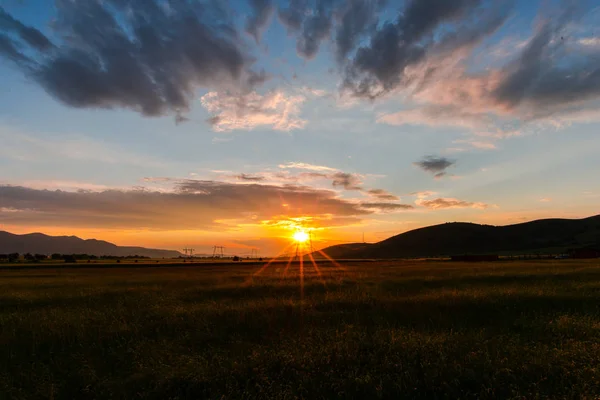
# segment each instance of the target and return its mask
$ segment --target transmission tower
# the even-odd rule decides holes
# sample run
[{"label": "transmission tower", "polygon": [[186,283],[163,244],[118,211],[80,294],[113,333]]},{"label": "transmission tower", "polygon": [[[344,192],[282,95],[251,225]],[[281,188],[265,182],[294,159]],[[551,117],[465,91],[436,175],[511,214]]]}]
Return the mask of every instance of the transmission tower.
[{"label": "transmission tower", "polygon": [[190,249],[186,248],[185,248],[183,250],[187,258],[188,252]]},{"label": "transmission tower", "polygon": [[223,258],[224,256],[224,246],[217,246],[215,245],[213,249],[213,258],[218,258],[216,257]]},{"label": "transmission tower", "polygon": [[254,248],[252,249],[251,250],[251,254],[250,258],[255,259],[253,258],[258,258],[258,249]]}]

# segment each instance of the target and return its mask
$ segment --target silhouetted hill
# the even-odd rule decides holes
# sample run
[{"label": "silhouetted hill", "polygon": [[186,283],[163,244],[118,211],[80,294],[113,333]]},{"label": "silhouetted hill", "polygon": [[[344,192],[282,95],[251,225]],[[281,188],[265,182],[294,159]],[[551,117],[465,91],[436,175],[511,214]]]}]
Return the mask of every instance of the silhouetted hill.
[{"label": "silhouetted hill", "polygon": [[391,258],[445,256],[461,254],[510,253],[522,253],[544,251],[561,252],[571,248],[600,244],[600,215],[582,219],[547,219],[512,225],[502,226],[481,225],[470,223],[448,223],[417,229],[394,236],[383,241],[360,248],[343,249],[343,245],[333,246],[323,250],[327,253],[337,254],[332,258]]},{"label": "silhouetted hill", "polygon": [[[373,245],[368,243],[351,243],[347,244],[343,244],[331,246],[326,249],[326,254],[330,257],[335,259],[342,258],[347,254],[351,252],[355,252],[366,249]],[[324,258],[324,256],[317,251],[313,253],[315,258]]]},{"label": "silhouetted hill", "polygon": [[20,235],[13,234],[5,231],[0,231],[0,253],[4,254],[16,252],[21,253],[44,254],[48,255],[53,253],[68,254],[86,254],[100,256],[131,256],[136,255],[154,258],[171,258],[178,257],[182,254],[177,251],[154,249],[149,249],[141,247],[126,247],[120,246],[104,241],[92,239],[86,240],[73,236],[50,236],[39,233],[35,233]]}]

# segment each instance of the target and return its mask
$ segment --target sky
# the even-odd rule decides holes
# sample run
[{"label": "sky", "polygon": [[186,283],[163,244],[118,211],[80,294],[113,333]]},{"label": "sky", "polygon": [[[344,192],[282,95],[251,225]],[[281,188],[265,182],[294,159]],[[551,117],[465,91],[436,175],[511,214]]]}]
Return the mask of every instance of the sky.
[{"label": "sky", "polygon": [[504,225],[544,218],[582,218],[600,213],[600,6],[595,1],[471,0],[170,0],[0,0],[0,229],[15,233],[39,232],[107,240],[117,244],[176,249],[193,247],[196,253],[212,253],[213,245],[224,246],[228,254],[249,255],[253,249],[270,256],[286,245],[297,230],[311,231],[315,247],[362,241],[375,242],[414,228],[454,221]]}]

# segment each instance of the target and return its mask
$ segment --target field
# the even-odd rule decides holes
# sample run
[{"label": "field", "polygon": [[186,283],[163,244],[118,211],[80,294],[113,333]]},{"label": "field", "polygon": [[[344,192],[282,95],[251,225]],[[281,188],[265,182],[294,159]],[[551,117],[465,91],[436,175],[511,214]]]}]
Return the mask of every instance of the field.
[{"label": "field", "polygon": [[260,266],[239,264],[188,267],[54,268],[4,269],[0,271],[0,399],[72,399],[76,398],[151,399],[203,398],[218,399],[260,398],[355,399],[389,398],[462,399],[527,398],[593,399],[600,398],[600,261],[555,260],[473,264],[410,261],[332,264],[319,262],[319,274],[309,262],[299,265],[274,264],[261,270]]}]

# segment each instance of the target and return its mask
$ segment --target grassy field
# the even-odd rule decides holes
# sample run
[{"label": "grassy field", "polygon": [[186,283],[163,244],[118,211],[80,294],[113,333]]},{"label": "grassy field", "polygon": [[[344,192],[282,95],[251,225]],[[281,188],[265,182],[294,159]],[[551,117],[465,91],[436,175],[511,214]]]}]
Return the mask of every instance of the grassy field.
[{"label": "grassy field", "polygon": [[600,261],[561,260],[475,264],[443,262],[398,262],[319,264],[320,276],[310,263],[304,263],[302,279],[299,265],[272,265],[258,273],[260,267],[239,265],[198,267],[30,269],[0,270],[0,399],[111,399],[244,398],[314,399],[435,398],[522,399],[544,398],[571,399],[600,399]]}]

